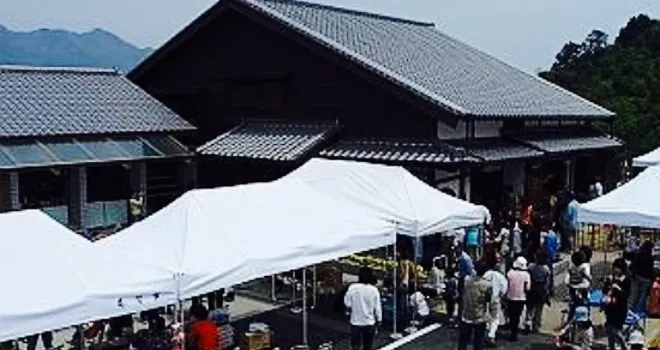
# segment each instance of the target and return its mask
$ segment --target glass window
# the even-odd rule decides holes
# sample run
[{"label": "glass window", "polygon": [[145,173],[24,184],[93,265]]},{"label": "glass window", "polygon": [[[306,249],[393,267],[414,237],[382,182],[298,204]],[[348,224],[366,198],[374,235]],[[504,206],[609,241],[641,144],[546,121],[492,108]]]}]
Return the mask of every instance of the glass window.
[{"label": "glass window", "polygon": [[190,154],[186,148],[171,136],[147,136],[143,138],[153,146],[162,152],[164,155],[169,156],[187,155]]},{"label": "glass window", "polygon": [[92,160],[94,159],[84,151],[81,147],[75,140],[71,139],[65,139],[67,140],[52,141],[44,142],[44,145],[63,162],[80,162]]},{"label": "glass window", "polygon": [[11,155],[19,165],[24,166],[41,165],[57,163],[59,161],[50,155],[40,146],[32,142],[13,142],[4,145]]},{"label": "glass window", "polygon": [[16,164],[1,150],[0,151],[0,168],[14,168]]},{"label": "glass window", "polygon": [[162,156],[160,153],[148,145],[145,141],[138,137],[132,138],[113,138],[113,141],[117,143],[122,149],[132,157],[140,158],[147,157],[151,157]]},{"label": "glass window", "polygon": [[115,143],[108,140],[82,140],[78,139],[81,145],[91,153],[99,160],[105,160],[124,159],[128,158],[126,154],[123,153]]}]

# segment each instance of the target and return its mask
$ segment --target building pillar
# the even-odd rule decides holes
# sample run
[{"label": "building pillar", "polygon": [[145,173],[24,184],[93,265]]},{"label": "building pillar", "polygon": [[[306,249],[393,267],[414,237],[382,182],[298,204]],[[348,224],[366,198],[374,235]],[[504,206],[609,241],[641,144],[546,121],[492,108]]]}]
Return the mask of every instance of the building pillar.
[{"label": "building pillar", "polygon": [[20,190],[19,175],[18,171],[13,171],[9,173],[9,183],[10,205],[10,210],[14,211],[21,210],[20,195]]},{"label": "building pillar", "polygon": [[197,187],[197,162],[193,159],[187,159],[182,162],[180,166],[181,172],[181,188],[184,193],[189,190],[193,189]]},{"label": "building pillar", "polygon": [[68,220],[70,228],[78,232],[85,232],[87,228],[86,222],[87,194],[87,172],[85,167],[76,167],[68,170],[68,190],[69,194],[68,199]]}]

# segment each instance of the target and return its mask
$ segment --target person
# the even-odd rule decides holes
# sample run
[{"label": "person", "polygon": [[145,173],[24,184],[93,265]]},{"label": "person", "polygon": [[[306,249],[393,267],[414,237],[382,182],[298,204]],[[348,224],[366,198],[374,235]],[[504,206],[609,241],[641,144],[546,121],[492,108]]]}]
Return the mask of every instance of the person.
[{"label": "person", "polygon": [[511,237],[511,230],[509,229],[508,222],[504,217],[500,223],[499,232],[495,239],[497,243],[499,240],[500,254],[504,257],[508,257],[511,251],[511,245],[510,241]]},{"label": "person", "polygon": [[535,262],[529,265],[529,270],[531,285],[527,296],[526,331],[538,332],[541,326],[542,314],[544,305],[549,302],[549,293],[551,276],[551,272],[547,265],[547,259],[544,251],[540,250],[536,256]]},{"label": "person", "polygon": [[[455,247],[458,257],[458,266],[459,272],[458,287],[458,291],[459,295],[463,295],[463,290],[465,279],[468,277],[474,276],[476,272],[472,258],[469,253],[461,249],[463,245],[459,245]],[[461,309],[463,304],[459,302],[458,309],[458,314],[461,315]]]},{"label": "person", "polygon": [[459,328],[458,350],[466,350],[471,337],[472,338],[474,350],[479,350],[483,349],[485,342],[486,327],[488,320],[488,310],[492,294],[492,284],[483,278],[488,269],[487,264],[482,259],[476,263],[475,270],[476,274],[466,278],[463,292],[461,296],[461,322]]},{"label": "person", "polygon": [[192,350],[216,350],[218,347],[218,330],[216,325],[212,321],[208,319],[209,313],[207,308],[202,303],[192,304],[190,311],[192,323],[189,329],[188,333],[185,337],[186,345],[185,349]]},{"label": "person", "polygon": [[636,330],[630,333],[628,344],[630,349],[633,350],[643,350],[645,343],[645,339],[643,334],[640,330]]},{"label": "person", "polygon": [[409,286],[409,305],[411,310],[412,316],[412,321],[417,321],[419,325],[424,325],[430,313],[430,310],[428,305],[426,296],[416,287],[415,282]]},{"label": "person", "polygon": [[631,305],[633,311],[646,311],[646,306],[652,279],[653,279],[653,265],[654,263],[652,254],[653,244],[651,241],[647,240],[641,246],[632,263],[631,269],[633,273],[633,284],[634,296]]},{"label": "person", "polygon": [[596,176],[593,184],[589,186],[589,190],[590,198],[593,199],[597,198],[603,195],[604,191],[604,189],[599,176]]},{"label": "person", "polygon": [[518,221],[516,221],[515,220],[513,229],[511,232],[512,235],[511,242],[512,247],[511,252],[512,257],[521,253],[522,251],[523,244],[522,243],[522,230]]},{"label": "person", "polygon": [[577,251],[571,255],[571,265],[566,276],[565,282],[569,287],[569,291],[571,302],[571,310],[574,310],[577,305],[584,305],[587,301],[588,293],[591,283],[591,278],[590,271],[587,267],[585,255],[583,251]]},{"label": "person", "polygon": [[547,265],[550,271],[549,286],[549,292],[548,296],[550,297],[554,295],[553,291],[554,289],[554,263],[558,260],[559,242],[558,237],[555,232],[553,228],[554,224],[549,229],[543,246],[547,259]]},{"label": "person", "polygon": [[486,340],[486,345],[490,347],[496,347],[496,336],[499,325],[502,323],[503,317],[503,310],[502,306],[503,298],[507,295],[508,283],[507,279],[500,270],[498,260],[495,260],[489,269],[484,275],[484,278],[492,284],[492,293],[490,307],[490,319],[488,325],[488,332]]},{"label": "person", "polygon": [[617,258],[612,265],[612,275],[608,280],[603,290],[606,293],[604,310],[606,318],[605,324],[607,333],[608,343],[609,350],[615,350],[617,343],[624,350],[627,348],[623,332],[628,310],[628,299],[630,294],[631,284],[629,277],[627,275],[627,262],[622,258]]},{"label": "person", "polygon": [[144,212],[144,194],[141,192],[137,192],[129,199],[130,213],[130,217],[131,223],[135,223],[141,220],[143,216]]},{"label": "person", "polygon": [[565,226],[564,233],[565,235],[562,239],[563,244],[562,247],[564,251],[570,251],[572,248],[572,239],[576,236],[579,226],[577,215],[579,204],[577,197],[573,192],[569,196],[570,200],[567,206],[565,214]]},{"label": "person", "polygon": [[458,279],[457,272],[450,265],[447,269],[443,299],[445,303],[446,310],[447,316],[447,322],[450,327],[455,327],[457,324],[454,319],[454,315],[457,301],[459,297],[458,286]]},{"label": "person", "polygon": [[631,230],[627,234],[625,240],[625,245],[623,257],[628,261],[632,262],[636,255],[639,250],[639,244],[640,246],[639,238],[638,234]]},{"label": "person", "polygon": [[527,271],[527,261],[523,256],[519,256],[513,263],[513,269],[508,272],[507,277],[508,282],[507,299],[508,299],[507,310],[511,330],[510,341],[517,341],[521,316],[526,302],[526,295],[530,288],[531,282],[529,274]]},{"label": "person", "polygon": [[27,350],[36,350],[37,345],[40,335],[45,349],[53,349],[53,334],[50,330],[46,332],[44,332],[26,337]]},{"label": "person", "polygon": [[442,256],[433,258],[432,263],[432,267],[430,272],[428,281],[430,285],[435,291],[437,296],[440,296],[444,287],[444,282],[446,278],[446,256]]},{"label": "person", "polygon": [[[557,347],[561,349],[582,350],[591,350],[594,343],[594,334],[593,325],[589,317],[589,309],[585,306],[579,306],[576,309],[572,318],[555,336],[557,340]],[[572,342],[568,335],[570,330],[575,330]]]},{"label": "person", "polygon": [[380,293],[376,287],[373,272],[370,268],[362,267],[358,273],[358,282],[350,285],[344,297],[344,304],[350,311],[351,338],[350,341],[352,350],[371,350],[373,346],[373,341],[376,329],[382,320],[382,309]]}]

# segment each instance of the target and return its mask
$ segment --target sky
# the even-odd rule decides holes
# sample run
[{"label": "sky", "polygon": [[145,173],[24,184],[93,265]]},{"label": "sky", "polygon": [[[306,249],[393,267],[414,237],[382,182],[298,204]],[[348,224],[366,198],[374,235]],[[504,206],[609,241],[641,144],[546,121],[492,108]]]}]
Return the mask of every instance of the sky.
[{"label": "sky", "polygon": [[[660,0],[312,0],[316,2],[407,18],[434,22],[441,31],[476,47],[517,67],[533,72],[549,67],[563,44],[569,41],[582,41],[591,30],[599,29],[609,34],[612,40],[631,16],[644,13],[652,17],[660,17]],[[82,32],[98,28],[107,30],[140,47],[157,47],[161,45],[213,4],[216,0],[0,0],[0,23],[12,30],[27,31],[41,28],[64,29]]]}]

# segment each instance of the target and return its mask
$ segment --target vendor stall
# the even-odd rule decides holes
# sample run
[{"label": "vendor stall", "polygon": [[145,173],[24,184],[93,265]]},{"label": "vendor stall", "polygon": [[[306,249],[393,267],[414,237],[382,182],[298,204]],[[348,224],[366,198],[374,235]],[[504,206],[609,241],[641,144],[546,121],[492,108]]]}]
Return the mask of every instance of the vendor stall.
[{"label": "vendor stall", "polygon": [[416,237],[420,237],[458,228],[482,224],[490,219],[490,214],[485,207],[472,204],[441,192],[421,181],[401,167],[350,161],[313,159],[279,181],[284,182],[294,179],[302,181],[318,192],[339,200],[352,208],[361,208],[368,211],[373,215],[398,224],[398,234]]},{"label": "vendor stall", "polygon": [[171,276],[163,275],[160,270],[134,263],[130,260],[120,259],[109,252],[102,251],[96,252],[89,241],[68,229],[42,212],[34,209],[0,214],[0,245],[4,251],[0,255],[0,268],[4,283],[0,297],[0,341],[11,340],[21,337],[101,319],[131,313],[172,298],[174,287]]},{"label": "vendor stall", "polygon": [[660,167],[656,166],[647,169],[627,183],[602,196],[587,203],[580,205],[578,209],[578,222],[583,223],[605,224],[630,227],[660,228],[660,207],[657,202],[657,198],[660,198]]},{"label": "vendor stall", "polygon": [[653,166],[660,164],[660,148],[656,149],[643,155],[637,157],[633,159],[633,167],[640,168],[645,168]]}]

